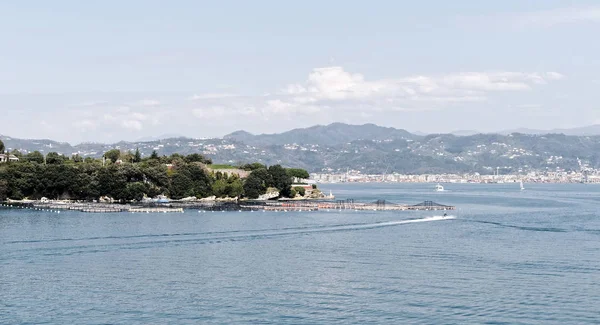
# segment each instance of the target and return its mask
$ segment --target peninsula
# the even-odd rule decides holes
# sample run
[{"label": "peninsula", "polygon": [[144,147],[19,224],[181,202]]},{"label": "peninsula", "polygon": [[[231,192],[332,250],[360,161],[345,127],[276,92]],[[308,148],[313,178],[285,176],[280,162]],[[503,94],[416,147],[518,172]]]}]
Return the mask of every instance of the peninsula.
[{"label": "peninsula", "polygon": [[40,152],[36,151],[23,155],[12,155],[13,159],[8,160],[0,164],[0,201],[29,199],[34,200],[67,200],[89,202],[135,202],[169,200],[167,199],[192,201],[202,199],[206,200],[249,199],[267,198],[312,199],[324,197],[314,184],[310,185],[305,182],[309,177],[307,170],[292,168],[285,168],[280,165],[267,166],[259,163],[247,164],[237,166],[213,164],[211,159],[199,154],[160,156],[154,151],[149,157],[143,158],[138,150],[134,152],[124,152],[114,149],[104,153],[101,158],[82,157],[76,154],[70,157],[51,152],[44,156]]}]

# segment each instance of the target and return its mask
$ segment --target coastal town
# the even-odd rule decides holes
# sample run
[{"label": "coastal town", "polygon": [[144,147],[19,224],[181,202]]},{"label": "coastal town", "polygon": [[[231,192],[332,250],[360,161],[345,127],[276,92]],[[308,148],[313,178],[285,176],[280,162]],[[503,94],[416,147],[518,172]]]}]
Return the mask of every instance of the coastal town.
[{"label": "coastal town", "polygon": [[600,183],[600,171],[579,171],[531,172],[520,174],[492,174],[488,175],[476,173],[454,174],[431,174],[409,175],[396,173],[384,174],[363,174],[359,171],[353,170],[346,173],[311,173],[311,180],[320,183],[367,183],[374,182],[397,183],[487,183],[491,184],[496,183],[517,183],[521,182],[532,183]]}]

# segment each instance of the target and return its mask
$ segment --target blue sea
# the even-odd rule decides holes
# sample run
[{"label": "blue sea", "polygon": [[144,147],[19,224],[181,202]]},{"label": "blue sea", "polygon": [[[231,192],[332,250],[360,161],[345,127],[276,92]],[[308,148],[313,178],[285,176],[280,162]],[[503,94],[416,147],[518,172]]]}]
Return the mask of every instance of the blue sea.
[{"label": "blue sea", "polygon": [[76,212],[59,213],[0,209],[0,324],[596,324],[600,323],[600,185],[525,184],[526,189],[520,192],[518,184],[445,184],[446,192],[434,192],[432,184],[323,184],[324,192],[332,190],[336,198],[370,202],[382,199],[392,203],[419,203],[426,200],[457,206],[450,220],[431,220],[438,212],[391,211],[247,212],[200,212],[193,210],[175,214],[88,214]]}]

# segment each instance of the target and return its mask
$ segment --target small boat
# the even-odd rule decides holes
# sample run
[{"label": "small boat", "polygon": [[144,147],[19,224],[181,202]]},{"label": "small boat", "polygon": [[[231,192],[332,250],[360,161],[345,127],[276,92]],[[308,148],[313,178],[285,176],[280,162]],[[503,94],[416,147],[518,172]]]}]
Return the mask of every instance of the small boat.
[{"label": "small boat", "polygon": [[523,185],[523,183],[524,182],[520,181],[520,190],[523,191],[525,189]]},{"label": "small boat", "polygon": [[444,187],[438,183],[435,188],[435,191],[444,191]]},{"label": "small boat", "polygon": [[325,196],[326,199],[335,199],[335,196],[333,195],[331,189],[329,195]]}]

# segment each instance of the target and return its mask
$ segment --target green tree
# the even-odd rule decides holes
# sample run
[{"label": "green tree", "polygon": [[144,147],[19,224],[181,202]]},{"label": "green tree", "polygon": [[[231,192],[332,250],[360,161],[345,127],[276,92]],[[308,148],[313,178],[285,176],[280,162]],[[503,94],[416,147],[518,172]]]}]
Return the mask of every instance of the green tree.
[{"label": "green tree", "polygon": [[150,159],[158,159],[159,157],[156,151],[157,150],[153,150],[151,154]]},{"label": "green tree", "polygon": [[196,164],[190,164],[183,167],[186,169],[193,184],[193,188],[194,196],[201,198],[202,197],[206,197],[211,195],[211,190],[212,180],[204,169],[200,166]]},{"label": "green tree", "polygon": [[250,175],[253,175],[261,180],[262,185],[263,185],[265,190],[269,187],[274,186],[273,183],[273,179],[271,175],[267,169],[265,168],[261,168],[253,171],[252,171]]},{"label": "green tree", "polygon": [[46,155],[46,163],[49,164],[53,165],[58,164],[63,164],[65,161],[65,157],[55,152],[51,152]]},{"label": "green tree", "polygon": [[186,197],[193,196],[195,195],[193,187],[193,182],[191,178],[187,172],[183,171],[177,171],[172,175],[169,191],[171,198],[176,199],[180,199]]},{"label": "green tree", "polygon": [[78,154],[76,154],[72,156],[71,160],[76,163],[80,163],[83,162],[83,158]]},{"label": "green tree", "polygon": [[125,190],[126,190],[127,182],[126,176],[122,172],[120,166],[112,164],[111,165],[100,167],[98,171],[98,192],[99,196],[108,196],[113,198],[117,200],[125,199],[126,195]]},{"label": "green tree", "polygon": [[232,197],[239,197],[243,195],[243,183],[237,174],[233,174],[227,178],[227,196]]},{"label": "green tree", "polygon": [[217,179],[212,185],[212,193],[217,197],[224,197],[228,194],[228,190],[227,189],[228,185],[227,181],[222,179]]},{"label": "green tree", "polygon": [[291,177],[299,179],[307,179],[310,177],[308,172],[306,170],[297,168],[290,168],[286,169],[287,174]]},{"label": "green tree", "polygon": [[268,168],[264,165],[260,163],[256,162],[256,163],[247,164],[240,166],[240,169],[242,169],[246,171],[253,171],[259,169],[264,169]]},{"label": "green tree", "polygon": [[3,154],[5,151],[5,147],[4,143],[0,140],[0,154]]},{"label": "green tree", "polygon": [[[8,186],[8,182],[0,177],[0,202],[5,201],[8,197],[8,190],[9,190]],[[1,173],[0,176],[2,176]]]},{"label": "green tree", "polygon": [[43,164],[44,162],[44,156],[38,151],[34,151],[29,153],[25,156],[25,160],[26,160],[30,162],[34,162],[39,164]]},{"label": "green tree", "polygon": [[129,201],[133,200],[137,201],[141,201],[145,195],[143,194],[147,194],[147,188],[145,184],[141,182],[130,182],[132,183],[127,183],[126,190],[125,199]]},{"label": "green tree", "polygon": [[245,196],[251,199],[257,199],[260,195],[265,194],[268,187],[273,185],[272,178],[267,169],[263,168],[258,168],[260,169],[253,170],[245,180],[243,187],[244,192]]},{"label": "green tree", "polygon": [[74,165],[66,165],[61,163],[50,164],[41,167],[41,176],[36,188],[36,193],[40,196],[45,196],[51,198],[75,198],[77,199],[83,196],[83,190],[80,183],[77,182],[81,175]]},{"label": "green tree", "polygon": [[185,161],[189,163],[194,162],[199,162],[205,164],[212,164],[212,161],[204,156],[197,153],[194,153],[190,154],[185,157]]},{"label": "green tree", "polygon": [[301,196],[304,197],[306,193],[306,192],[305,188],[300,186],[297,186],[292,189]]},{"label": "green tree", "polygon": [[16,150],[13,150],[9,153],[19,158],[20,160],[23,156],[23,155],[20,151],[15,149]]},{"label": "green tree", "polygon": [[121,154],[120,150],[116,149],[112,149],[112,150],[107,151],[104,155],[105,158],[110,159],[113,163],[117,161],[120,158]]},{"label": "green tree", "polygon": [[292,179],[286,172],[286,171],[282,166],[278,165],[274,165],[269,167],[268,171],[272,179],[272,185],[277,188],[280,192],[280,196],[286,197],[290,197],[291,193],[291,189]]},{"label": "green tree", "polygon": [[137,149],[136,147],[136,149],[133,160],[134,163],[138,163],[141,162],[142,158],[141,159],[141,154],[138,147]]},{"label": "green tree", "polygon": [[243,190],[246,197],[252,199],[257,199],[260,195],[265,193],[266,187],[261,177],[257,175],[252,172],[246,179],[243,186]]},{"label": "green tree", "polygon": [[42,177],[41,173],[43,170],[44,165],[27,162],[16,164],[9,164],[4,171],[6,173],[2,178],[6,180],[8,184],[8,198],[21,199],[25,197],[32,197],[36,193],[36,189]]}]

